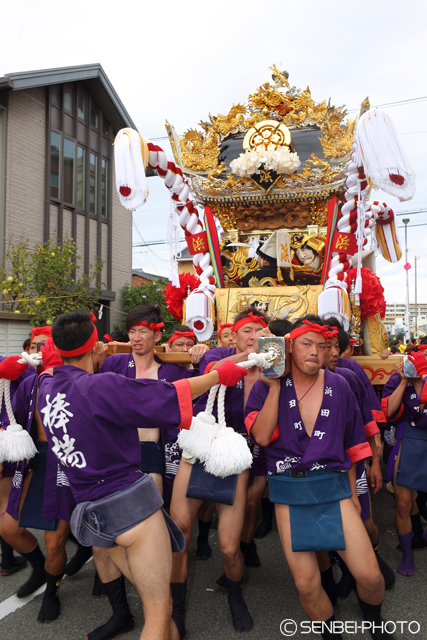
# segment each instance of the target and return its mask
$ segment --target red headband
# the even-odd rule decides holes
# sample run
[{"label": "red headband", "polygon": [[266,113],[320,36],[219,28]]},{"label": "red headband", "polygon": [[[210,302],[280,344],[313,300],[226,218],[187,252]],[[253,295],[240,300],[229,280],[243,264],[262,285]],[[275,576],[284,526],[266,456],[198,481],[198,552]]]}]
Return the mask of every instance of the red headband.
[{"label": "red headband", "polygon": [[351,346],[354,346],[355,345],[357,341],[356,339],[351,339],[350,337],[349,341]]},{"label": "red headband", "polygon": [[132,324],[132,327],[137,326],[144,326],[156,332],[160,331],[163,326],[164,328],[164,324],[163,322],[155,324],[153,323],[148,323],[144,321],[140,321],[142,322]]},{"label": "red headband", "polygon": [[325,341],[334,337],[338,335],[338,329],[335,327],[332,328],[326,325],[322,326],[313,323],[307,320],[303,320],[303,324],[299,327],[291,331],[290,335],[290,339],[292,340],[300,336],[309,332],[313,332],[321,334],[325,339]]},{"label": "red headband", "polygon": [[[56,347],[57,352],[63,357],[67,358],[71,358],[79,356],[84,354],[91,350],[96,342],[98,338],[98,333],[95,324],[93,324],[93,330],[91,335],[89,339],[80,347],[76,349],[69,351],[62,350]],[[89,312],[91,322],[94,323],[96,322],[96,318],[92,312]]]},{"label": "red headband", "polygon": [[114,342],[114,341],[109,334],[104,334],[104,339],[108,342],[106,343]]},{"label": "red headband", "polygon": [[39,335],[46,335],[50,337],[51,337],[52,333],[52,327],[50,326],[44,326],[40,327],[36,327],[38,328],[31,327],[31,339],[30,337],[31,343],[35,337]]},{"label": "red headband", "polygon": [[179,332],[181,331],[175,331],[172,335],[167,342],[167,344],[169,344],[175,340],[183,337],[190,338],[196,341],[196,338],[194,333],[193,330],[189,330],[191,331]]},{"label": "red headband", "polygon": [[219,339],[221,334],[223,330],[227,328],[231,328],[234,332],[234,325],[229,323],[224,323],[226,324],[220,324],[220,328],[217,333],[217,338]]},{"label": "red headband", "polygon": [[255,315],[251,312],[250,311],[248,315],[243,318],[237,321],[234,326],[234,331],[237,332],[243,325],[251,323],[260,323],[263,328],[267,327],[267,323],[265,321],[262,316]]}]

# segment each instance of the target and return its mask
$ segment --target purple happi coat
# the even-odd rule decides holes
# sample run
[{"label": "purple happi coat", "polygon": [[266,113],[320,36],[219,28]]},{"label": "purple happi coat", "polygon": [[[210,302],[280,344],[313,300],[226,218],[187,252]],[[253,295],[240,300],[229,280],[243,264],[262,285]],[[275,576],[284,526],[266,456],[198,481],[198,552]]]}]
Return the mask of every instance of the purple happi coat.
[{"label": "purple happi coat", "polygon": [[338,358],[337,368],[344,368],[352,370],[358,377],[364,386],[372,413],[373,419],[378,423],[385,423],[386,419],[382,410],[380,402],[368,377],[362,366],[354,360],[350,359]]},{"label": "purple happi coat", "polygon": [[[422,413],[420,410],[420,397],[418,396],[412,383],[409,380],[404,392],[399,410],[392,416],[387,421],[396,427],[393,433],[395,438],[395,442],[388,461],[385,479],[388,483],[392,478],[396,456],[398,455],[400,444],[403,437],[403,433],[406,421],[410,423],[412,427],[423,430],[427,429],[427,405],[425,405]],[[390,377],[388,381],[384,386],[383,391],[382,406],[385,414],[387,415],[388,399],[400,384],[400,379],[397,373],[393,373]]]},{"label": "purple happi coat", "polygon": [[[242,378],[234,387],[228,387],[225,394],[225,415],[227,426],[232,428],[237,432],[245,435],[246,431],[244,423],[243,402],[244,404],[244,383]],[[203,375],[205,371],[209,372],[213,365],[223,359],[236,355],[236,348],[231,348],[219,347],[206,352],[203,356],[200,362],[200,374]],[[194,416],[200,412],[205,410],[208,398],[208,394],[203,394],[196,402],[194,406]],[[215,402],[213,414],[217,418],[217,406]]]},{"label": "purple happi coat", "polygon": [[357,402],[365,428],[366,437],[369,438],[379,432],[379,429],[374,419],[373,421],[372,413],[369,402],[366,401],[365,387],[362,382],[354,372],[350,369],[337,367],[335,371],[336,374],[342,376],[348,383],[356,398]]},{"label": "purple happi coat", "polygon": [[[311,437],[306,432],[300,415],[291,372],[281,379],[281,389],[279,401],[279,422],[275,434],[277,438],[271,441],[265,449],[269,474],[282,473],[288,469],[313,470],[323,469],[348,470],[352,464],[371,456],[371,451],[366,439],[365,431],[355,397],[346,381],[340,376],[325,369],[325,379],[323,401]],[[262,381],[257,381],[253,387],[245,409],[246,427],[249,433],[267,397],[269,389]]]},{"label": "purple happi coat", "polygon": [[[48,519],[61,519],[69,521],[72,512],[75,507],[75,503],[67,480],[55,456],[49,450],[47,461],[43,508],[43,518]],[[12,401],[12,406],[16,420],[36,441],[37,438],[37,428],[34,419],[34,413],[36,408],[38,376],[34,368],[19,386]],[[6,511],[17,521],[19,513],[19,505],[22,489],[25,468],[28,461],[23,461],[15,464],[16,468],[9,497]]]},{"label": "purple happi coat", "polygon": [[[227,426],[232,428],[237,432],[247,438],[247,434],[244,419],[244,380],[240,380],[234,387],[227,387],[225,395],[225,416]],[[209,371],[215,363],[223,359],[236,355],[236,348],[232,348],[218,347],[205,353],[200,362],[200,373],[201,375]],[[251,446],[253,457],[253,463],[250,470],[250,477],[266,475],[266,456],[263,448],[256,444]],[[208,394],[203,394],[196,402],[194,406],[194,415],[205,410],[208,398]],[[217,404],[215,403],[213,411],[213,415],[217,418]]]},{"label": "purple happi coat", "polygon": [[[161,434],[161,441],[163,446],[165,462],[164,485],[164,497],[166,508],[169,506],[172,494],[173,484],[178,468],[181,457],[181,453],[177,441],[178,434],[175,427],[162,429]],[[111,372],[120,374],[130,379],[135,379],[136,373],[136,368],[132,352],[129,354],[116,354],[108,357],[101,366],[99,373]],[[199,368],[187,369],[181,365],[170,363],[164,363],[155,354],[154,358],[156,362],[161,363],[158,372],[158,380],[172,383],[177,380],[190,378],[199,375]]]},{"label": "purple happi coat", "polygon": [[[427,405],[425,405],[422,413],[420,410],[420,400],[411,381],[408,381],[402,399],[401,406],[394,416],[388,419],[391,422],[401,422],[408,421],[414,427],[420,429],[427,429]],[[401,381],[397,373],[393,373],[390,377],[388,381],[384,386],[382,403],[385,410],[388,404],[388,399],[400,384]]]},{"label": "purple happi coat", "polygon": [[[377,424],[373,419],[371,409],[369,404],[366,400],[365,388],[358,376],[350,369],[337,366],[336,373],[346,379],[356,398],[364,425],[367,439],[379,432]],[[371,516],[369,488],[368,484],[366,464],[364,460],[359,460],[356,465],[356,478],[357,494],[361,507],[361,516],[363,523]]]},{"label": "purple happi coat", "polygon": [[129,486],[144,475],[139,469],[140,449],[137,428],[146,424],[153,428],[190,428],[192,416],[191,388],[187,380],[179,380],[173,384],[152,380],[133,380],[107,372],[101,376],[88,373],[80,368],[69,365],[55,367],[52,377],[47,374],[42,376],[39,383],[38,408],[50,447],[60,462],[70,484],[72,492],[77,503],[99,499]]}]

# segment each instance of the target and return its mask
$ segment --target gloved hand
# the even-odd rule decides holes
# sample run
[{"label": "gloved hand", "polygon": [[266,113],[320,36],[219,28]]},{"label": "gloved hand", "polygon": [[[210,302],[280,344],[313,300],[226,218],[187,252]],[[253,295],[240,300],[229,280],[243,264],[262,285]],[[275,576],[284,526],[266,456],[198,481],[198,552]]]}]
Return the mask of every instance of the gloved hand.
[{"label": "gloved hand", "polygon": [[18,379],[21,374],[29,368],[27,363],[22,364],[18,362],[21,358],[21,356],[10,356],[4,359],[0,364],[0,378],[10,380],[14,380]]},{"label": "gloved hand", "polygon": [[237,382],[247,375],[248,371],[242,367],[237,365],[231,360],[226,360],[216,368],[219,376],[219,383],[228,386],[235,386]]},{"label": "gloved hand", "polygon": [[421,377],[427,374],[427,360],[425,355],[421,352],[415,352],[407,357],[414,365],[418,375]]},{"label": "gloved hand", "polygon": [[47,369],[53,368],[57,366],[63,365],[63,361],[61,357],[54,348],[54,344],[52,338],[49,338],[43,345],[41,348],[42,359],[43,363],[43,372]]}]

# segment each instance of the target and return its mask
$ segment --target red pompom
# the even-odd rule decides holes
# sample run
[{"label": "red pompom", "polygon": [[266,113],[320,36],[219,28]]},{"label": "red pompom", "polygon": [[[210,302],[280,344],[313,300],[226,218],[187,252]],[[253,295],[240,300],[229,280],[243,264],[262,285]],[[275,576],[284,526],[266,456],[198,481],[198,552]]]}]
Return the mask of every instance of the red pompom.
[{"label": "red pompom", "polygon": [[196,330],[200,331],[204,329],[204,323],[200,320],[198,320],[194,322],[193,325]]},{"label": "red pompom", "polygon": [[389,174],[389,177],[392,182],[400,186],[403,185],[404,181],[404,177],[398,174]]},{"label": "red pompom", "polygon": [[[379,311],[381,319],[385,317],[386,304],[384,296],[384,289],[377,275],[370,271],[368,268],[362,267],[361,271],[362,279],[362,292],[360,295],[360,300],[361,316],[362,320],[374,315]],[[346,272],[346,282],[349,288],[352,281],[355,281],[357,274],[357,268],[353,268]]]},{"label": "red pompom", "polygon": [[130,195],[131,191],[130,187],[122,186],[119,188],[120,194],[124,197],[126,197]]},{"label": "red pompom", "polygon": [[195,289],[200,285],[200,280],[195,276],[189,273],[179,274],[180,288],[173,287],[171,282],[168,284],[164,292],[165,300],[168,311],[173,315],[176,320],[181,320],[183,316],[183,304],[189,293]]}]

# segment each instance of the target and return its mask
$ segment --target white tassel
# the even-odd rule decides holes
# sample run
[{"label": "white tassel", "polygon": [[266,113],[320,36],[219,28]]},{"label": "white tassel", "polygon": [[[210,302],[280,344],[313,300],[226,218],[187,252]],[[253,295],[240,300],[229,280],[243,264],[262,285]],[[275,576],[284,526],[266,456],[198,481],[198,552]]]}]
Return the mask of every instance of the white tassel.
[{"label": "white tassel", "polygon": [[[225,386],[218,384],[211,388],[205,410],[193,418],[191,428],[187,431],[182,429],[178,437],[178,443],[179,447],[205,464],[205,470],[215,476],[222,477],[241,473],[250,467],[252,463],[252,455],[244,437],[226,426],[225,415]],[[252,353],[248,355],[248,360],[238,365],[248,369],[256,366],[267,368],[271,367],[275,359],[275,353]],[[218,425],[212,414],[218,388]]]},{"label": "white tassel", "polygon": [[17,424],[12,409],[10,394],[10,380],[0,379],[0,409],[4,398],[6,411],[10,425],[5,429],[0,429],[0,462],[18,462],[22,460],[28,460],[36,456],[37,450],[31,437],[21,426]]},{"label": "white tassel", "polygon": [[252,455],[244,437],[228,427],[218,430],[210,450],[210,454],[205,466],[205,470],[209,473],[222,478],[235,474],[239,474],[251,467],[252,461]]},{"label": "white tassel", "polygon": [[8,425],[6,430],[2,430],[0,447],[3,461],[12,462],[18,462],[24,460],[30,460],[37,454],[37,450],[31,437],[19,424]]},{"label": "white tassel", "polygon": [[116,187],[121,203],[127,210],[134,211],[145,203],[149,192],[145,172],[145,168],[148,164],[148,149],[146,141],[142,138],[138,132],[130,128],[126,128],[119,131],[115,139],[114,148]]},{"label": "white tassel", "polygon": [[365,174],[375,190],[382,190],[396,197],[401,201],[411,200],[415,192],[415,174],[400,143],[393,121],[385,112],[376,109],[372,109],[361,116],[358,124],[355,138],[358,142],[358,149],[363,162]]},{"label": "white tassel", "polygon": [[344,289],[335,286],[326,289],[320,294],[317,300],[317,314],[326,320],[329,318],[334,317],[338,319],[343,325],[345,331],[348,331],[350,320],[351,308],[347,293]]},{"label": "white tassel", "polygon": [[212,443],[219,428],[214,416],[204,412],[200,412],[197,416],[193,418],[191,426],[189,430],[181,430],[178,437],[178,446],[183,450],[196,457],[203,462],[208,458]]},{"label": "white tassel", "polygon": [[202,285],[190,293],[186,301],[185,308],[185,324],[191,326],[199,341],[203,342],[210,338],[214,330],[215,310],[213,297],[211,290],[215,291],[215,287],[211,285]]}]

